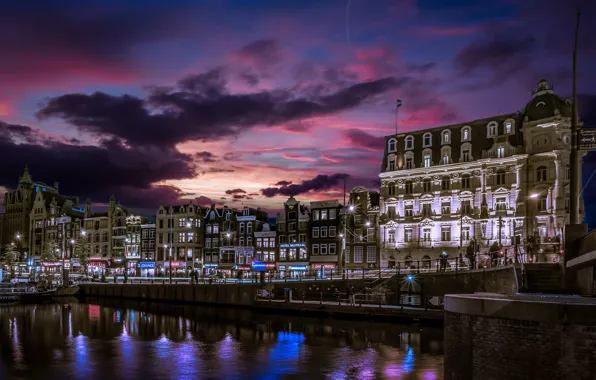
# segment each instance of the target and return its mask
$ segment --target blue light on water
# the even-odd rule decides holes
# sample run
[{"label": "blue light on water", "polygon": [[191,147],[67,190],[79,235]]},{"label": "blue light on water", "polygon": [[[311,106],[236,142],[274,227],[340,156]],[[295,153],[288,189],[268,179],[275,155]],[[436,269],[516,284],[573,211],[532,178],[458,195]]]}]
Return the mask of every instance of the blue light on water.
[{"label": "blue light on water", "polygon": [[413,275],[407,275],[407,280],[411,282],[415,280],[413,279],[415,279]]},{"label": "blue light on water", "polygon": [[406,354],[404,358],[402,368],[405,373],[409,373],[413,371],[415,360],[415,354],[413,348],[407,345],[406,346]]}]

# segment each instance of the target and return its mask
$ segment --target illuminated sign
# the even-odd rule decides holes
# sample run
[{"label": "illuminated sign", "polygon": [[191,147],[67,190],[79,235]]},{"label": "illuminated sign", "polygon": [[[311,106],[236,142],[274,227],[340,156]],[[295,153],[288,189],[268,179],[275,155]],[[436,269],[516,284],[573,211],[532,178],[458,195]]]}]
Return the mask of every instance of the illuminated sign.
[{"label": "illuminated sign", "polygon": [[44,266],[60,266],[62,265],[61,262],[42,262],[41,265]]},{"label": "illuminated sign", "polygon": [[116,263],[120,263],[124,260],[121,258],[115,258],[112,260]]},{"label": "illuminated sign", "polygon": [[212,267],[216,267],[219,265],[217,264],[204,264],[204,267],[208,267],[206,268]]},{"label": "illuminated sign", "polygon": [[252,270],[255,271],[265,271],[267,268],[266,263],[257,261],[252,263]]},{"label": "illuminated sign", "polygon": [[303,265],[304,266],[289,266],[290,270],[297,271],[305,271],[307,270],[307,266]]},{"label": "illuminated sign", "polygon": [[326,269],[333,269],[335,268],[335,264],[312,264],[311,267],[313,269],[322,269],[323,267]]},{"label": "illuminated sign", "polygon": [[306,248],[306,244],[303,242],[295,242],[293,243],[284,243],[280,244],[280,248]]},{"label": "illuminated sign", "polygon": [[[172,261],[171,264],[172,267],[179,267],[181,266],[181,262],[177,261]],[[165,266],[168,267],[170,266],[170,262],[165,262]]]},{"label": "illuminated sign", "polygon": [[581,129],[578,138],[579,150],[596,150],[596,128],[591,129]]},{"label": "illuminated sign", "polygon": [[139,268],[146,269],[154,269],[155,267],[155,262],[140,262],[138,266]]}]

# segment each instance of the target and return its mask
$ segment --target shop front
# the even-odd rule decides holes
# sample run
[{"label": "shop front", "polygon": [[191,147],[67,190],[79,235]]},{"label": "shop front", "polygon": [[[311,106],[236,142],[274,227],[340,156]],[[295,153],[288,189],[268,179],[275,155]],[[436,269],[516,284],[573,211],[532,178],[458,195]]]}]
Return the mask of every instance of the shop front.
[{"label": "shop front", "polygon": [[296,279],[305,277],[305,275],[308,270],[308,266],[304,263],[285,263],[283,264],[278,264],[277,267],[279,273],[279,277],[283,279],[284,278]]},{"label": "shop front", "polygon": [[171,264],[172,272],[172,276],[177,277],[184,277],[186,274],[186,267],[185,262],[181,261],[165,261],[164,263],[165,271],[165,275],[169,276],[170,270],[170,262]]},{"label": "shop front", "polygon": [[334,276],[337,268],[335,263],[319,263],[315,264],[311,264],[311,270],[316,274],[314,275],[318,278],[323,279],[329,278]]},{"label": "shop front", "polygon": [[209,263],[203,265],[203,271],[204,275],[208,276],[215,275],[217,272],[218,264],[216,263]]},{"label": "shop front", "polygon": [[140,271],[140,276],[143,277],[155,277],[156,269],[156,263],[152,261],[140,261],[137,266]]},{"label": "shop front", "polygon": [[140,270],[138,267],[139,260],[137,259],[127,259],[126,265],[127,269],[127,275],[130,276],[140,276]]},{"label": "shop front", "polygon": [[93,277],[97,277],[101,276],[102,273],[105,273],[107,265],[107,261],[100,259],[94,259],[92,258],[89,263],[87,267],[87,274],[93,276]]}]

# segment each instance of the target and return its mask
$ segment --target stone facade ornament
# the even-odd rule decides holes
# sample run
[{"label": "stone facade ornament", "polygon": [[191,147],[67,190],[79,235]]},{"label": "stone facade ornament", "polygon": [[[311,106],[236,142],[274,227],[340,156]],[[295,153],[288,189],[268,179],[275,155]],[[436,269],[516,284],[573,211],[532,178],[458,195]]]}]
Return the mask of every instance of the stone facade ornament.
[{"label": "stone facade ornament", "polygon": [[474,172],[473,170],[473,175],[477,177],[479,177],[481,174],[479,170],[475,170]]},{"label": "stone facade ornament", "polygon": [[422,180],[422,178],[420,177],[416,177],[415,181],[417,182],[421,182]]},{"label": "stone facade ornament", "polygon": [[434,175],[433,178],[435,180],[439,180],[440,176],[439,178],[439,175]]},{"label": "stone facade ornament", "polygon": [[398,179],[397,182],[399,184],[403,184],[404,183],[403,179]]},{"label": "stone facade ornament", "polygon": [[487,174],[491,174],[495,171],[494,170],[493,168],[489,168],[486,170]]},{"label": "stone facade ornament", "polygon": [[459,173],[454,173],[453,176],[453,178],[457,179],[457,177],[458,179],[460,175],[459,174]]}]

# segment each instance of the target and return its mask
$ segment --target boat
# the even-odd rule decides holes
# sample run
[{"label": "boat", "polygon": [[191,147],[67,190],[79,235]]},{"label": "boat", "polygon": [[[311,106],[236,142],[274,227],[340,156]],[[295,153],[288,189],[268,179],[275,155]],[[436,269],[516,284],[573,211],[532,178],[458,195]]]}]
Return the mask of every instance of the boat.
[{"label": "boat", "polygon": [[32,283],[5,283],[0,285],[0,303],[41,303],[53,301],[53,297],[55,296],[56,290],[47,290],[41,291]]}]

